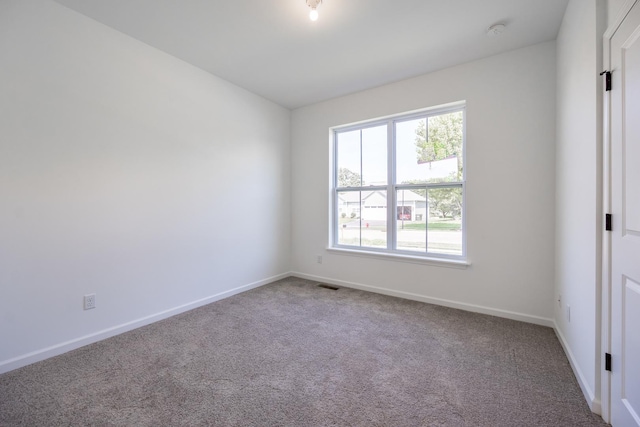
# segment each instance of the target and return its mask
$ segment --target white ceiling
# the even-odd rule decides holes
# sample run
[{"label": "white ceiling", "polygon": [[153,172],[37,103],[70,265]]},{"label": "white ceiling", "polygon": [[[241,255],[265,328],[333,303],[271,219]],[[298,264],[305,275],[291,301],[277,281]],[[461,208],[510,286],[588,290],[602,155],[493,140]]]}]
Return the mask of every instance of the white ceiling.
[{"label": "white ceiling", "polygon": [[[569,0],[324,0],[318,9],[321,19],[310,22],[305,0],[55,0],[66,6],[159,49],[288,108],[294,108],[418,75],[521,47],[555,39]],[[486,37],[486,28],[495,23],[507,23],[506,31],[499,37]]]}]

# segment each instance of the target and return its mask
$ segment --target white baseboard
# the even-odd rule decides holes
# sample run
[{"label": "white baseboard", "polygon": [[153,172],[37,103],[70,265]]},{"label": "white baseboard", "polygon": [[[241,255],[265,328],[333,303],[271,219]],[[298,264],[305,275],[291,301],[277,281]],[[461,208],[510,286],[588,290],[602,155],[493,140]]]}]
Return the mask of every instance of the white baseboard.
[{"label": "white baseboard", "polygon": [[358,283],[350,282],[296,272],[292,272],[291,275],[300,278],[366,291],[422,302],[473,312],[530,323],[553,328],[555,324],[553,320],[546,318],[504,310],[461,302],[426,296],[418,294],[371,286]]},{"label": "white baseboard", "polygon": [[587,403],[591,411],[599,415],[602,413],[602,408],[600,399],[596,399],[595,394],[590,387],[573,354],[563,334],[555,322],[553,328],[558,338],[567,357]]},{"label": "white baseboard", "polygon": [[132,330],[173,316],[223,299],[276,281],[291,276],[291,273],[287,272],[226,291],[188,303],[154,314],[74,339],[4,361],[0,361],[0,374],[8,372],[30,364],[50,358],[67,352]]}]

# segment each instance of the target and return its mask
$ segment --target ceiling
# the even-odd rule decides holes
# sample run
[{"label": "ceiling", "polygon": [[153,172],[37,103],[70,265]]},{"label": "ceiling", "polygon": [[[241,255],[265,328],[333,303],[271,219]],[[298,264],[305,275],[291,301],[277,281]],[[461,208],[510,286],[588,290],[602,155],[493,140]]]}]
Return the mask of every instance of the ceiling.
[{"label": "ceiling", "polygon": [[[568,0],[324,0],[318,9],[321,18],[315,22],[310,21],[305,0],[56,0],[57,2],[250,91],[291,109],[441,69],[462,63],[556,38]],[[497,23],[506,23],[506,31],[500,37],[487,37],[486,28]]]}]

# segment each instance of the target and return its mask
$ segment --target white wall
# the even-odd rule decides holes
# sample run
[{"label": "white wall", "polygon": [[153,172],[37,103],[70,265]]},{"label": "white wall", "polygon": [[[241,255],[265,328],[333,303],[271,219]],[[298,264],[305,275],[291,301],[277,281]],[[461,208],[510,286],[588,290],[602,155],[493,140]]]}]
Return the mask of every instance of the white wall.
[{"label": "white wall", "polygon": [[[292,114],[292,263],[295,274],[370,289],[376,287],[378,291],[551,325],[553,313],[555,141],[555,42],[548,42],[295,110]],[[468,257],[472,265],[466,269],[460,269],[344,255],[326,251],[328,236],[330,164],[329,159],[329,127],[461,100],[467,101],[467,201]],[[316,255],[323,255],[323,264],[316,263]]]},{"label": "white wall", "polygon": [[[167,315],[206,301],[200,301],[248,285],[256,285],[290,270],[290,176],[289,111],[48,0],[7,0],[0,2],[0,372]],[[97,309],[83,312],[82,295],[97,293]]]},{"label": "white wall", "polygon": [[[556,293],[555,318],[558,333],[590,406],[595,412],[600,412],[599,349],[599,299],[601,282],[602,186],[602,133],[601,118],[602,110],[601,79],[598,75],[602,65],[602,36],[606,19],[605,2],[600,0],[570,0],[557,41],[557,119],[556,178]],[[567,313],[570,306],[570,322]]]}]

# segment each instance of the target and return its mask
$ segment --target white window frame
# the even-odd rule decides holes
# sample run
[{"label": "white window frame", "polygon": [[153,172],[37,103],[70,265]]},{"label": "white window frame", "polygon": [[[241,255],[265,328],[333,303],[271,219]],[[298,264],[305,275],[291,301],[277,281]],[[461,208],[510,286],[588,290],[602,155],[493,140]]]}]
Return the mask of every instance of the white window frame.
[{"label": "white window frame", "polygon": [[[467,169],[466,146],[466,102],[453,103],[351,124],[331,128],[331,204],[329,250],[337,252],[360,256],[378,256],[411,262],[457,265],[465,266],[470,264],[467,261],[466,193],[466,173]],[[462,147],[463,168],[461,181],[418,184],[399,184],[395,183],[396,171],[396,144],[395,133],[396,123],[445,114],[454,112],[462,112],[463,116],[462,131],[463,136]],[[398,191],[408,189],[427,189],[440,187],[458,187],[462,189],[461,229],[462,233],[462,253],[458,255],[429,252],[427,248],[424,252],[395,249],[397,245],[397,217],[396,212]],[[387,185],[380,186],[342,187],[337,187],[338,171],[337,145],[339,133],[365,129],[387,124]],[[379,248],[344,245],[338,243],[339,225],[339,211],[338,193],[346,191],[360,192],[378,190],[387,191],[387,248]]]}]

